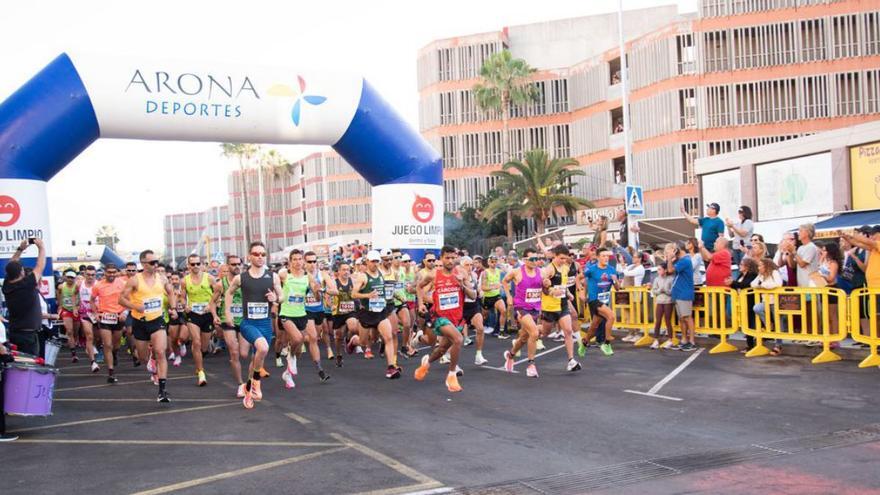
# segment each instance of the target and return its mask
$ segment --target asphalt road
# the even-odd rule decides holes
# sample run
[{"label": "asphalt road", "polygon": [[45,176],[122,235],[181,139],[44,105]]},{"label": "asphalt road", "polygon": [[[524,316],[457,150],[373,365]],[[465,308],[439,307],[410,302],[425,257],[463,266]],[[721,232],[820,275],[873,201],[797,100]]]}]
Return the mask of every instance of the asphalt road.
[{"label": "asphalt road", "polygon": [[[537,358],[541,378],[527,379],[523,363],[516,374],[473,366],[473,346],[463,350],[463,392],[450,395],[444,385],[445,367],[436,363],[424,383],[411,378],[416,362],[400,360],[405,370],[403,380],[385,380],[382,360],[348,356],[342,369],[325,364],[333,379],[321,384],[310,363],[301,363],[296,389],[283,389],[278,368],[263,386],[265,401],[246,411],[237,400],[224,355],[207,358],[209,386],[196,388],[189,356],[181,368],[172,368],[168,388],[174,403],[160,406],[143,368],[132,369],[129,360],[118,370],[120,384],[106,386],[103,375],[90,375],[86,364],[70,365],[67,356],[59,357],[62,371],[56,384],[54,416],[47,418],[8,418],[8,427],[22,437],[17,443],[0,444],[2,494],[47,493],[61,489],[78,493],[241,493],[267,489],[298,493],[366,493],[383,494],[454,490],[475,493],[512,493],[515,485],[520,493],[539,493],[516,481],[541,478],[559,481],[549,493],[580,493],[604,490],[608,493],[805,493],[848,492],[874,493],[880,482],[876,465],[880,436],[864,435],[822,449],[773,449],[774,441],[811,437],[880,423],[879,369],[857,369],[855,360],[813,366],[806,357],[756,358],[635,349],[620,342],[610,358],[591,348],[579,373],[565,372],[566,351],[547,341],[549,352]],[[510,342],[488,338],[485,353],[492,366],[502,366],[501,353]],[[663,464],[667,458],[687,467],[652,474],[638,466]],[[778,456],[739,455],[757,446]],[[612,470],[617,473],[599,484],[593,479]],[[656,385],[678,368],[678,372],[658,390]]]}]

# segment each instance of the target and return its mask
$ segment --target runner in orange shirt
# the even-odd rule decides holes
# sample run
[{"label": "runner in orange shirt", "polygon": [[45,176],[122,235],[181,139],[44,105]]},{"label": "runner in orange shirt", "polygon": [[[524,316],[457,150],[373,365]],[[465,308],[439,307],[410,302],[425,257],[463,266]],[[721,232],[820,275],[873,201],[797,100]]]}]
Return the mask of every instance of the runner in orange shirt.
[{"label": "runner in orange shirt", "polygon": [[117,379],[114,374],[114,364],[118,362],[117,352],[120,346],[122,332],[128,312],[119,304],[119,298],[125,286],[125,281],[120,277],[118,268],[114,264],[110,263],[105,266],[104,278],[95,284],[91,292],[91,307],[97,314],[97,323],[104,349],[105,361],[108,367],[107,383],[116,383]]}]

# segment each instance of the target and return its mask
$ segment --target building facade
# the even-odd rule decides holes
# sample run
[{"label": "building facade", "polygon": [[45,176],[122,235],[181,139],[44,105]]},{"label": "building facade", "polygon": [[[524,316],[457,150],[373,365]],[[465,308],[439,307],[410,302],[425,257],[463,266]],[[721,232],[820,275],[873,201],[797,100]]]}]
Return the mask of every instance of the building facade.
[{"label": "building facade", "polygon": [[629,181],[644,186],[647,217],[677,216],[682,206],[695,212],[699,207],[694,160],[875,120],[880,112],[880,0],[700,0],[697,14],[679,14],[673,6],[625,12],[624,20],[628,70],[632,152],[632,163],[625,165],[622,126],[622,95],[616,14],[562,20],[505,28],[500,31],[435,41],[419,51],[420,132],[443,154],[447,211],[474,205],[495,183],[489,173],[501,167],[501,123],[497,116],[484,114],[476,105],[472,90],[484,59],[505,48],[538,69],[533,78],[540,100],[521,108],[513,108],[509,131],[513,158],[532,148],[545,148],[552,156],[576,158],[587,175],[574,182],[575,193],[594,202],[600,208],[622,203],[622,183]]},{"label": "building facade", "polygon": [[[237,170],[228,176],[228,205],[220,208],[220,253],[245,253],[248,243],[254,240],[264,240],[270,252],[279,251],[288,246],[321,240],[344,234],[369,233],[371,228],[371,186],[346,162],[333,151],[312,154],[299,161],[283,167]],[[165,253],[176,253],[178,257],[197,248],[201,239],[215,235],[212,210],[201,212],[165,216]],[[247,198],[250,220],[250,240],[245,237],[244,198]],[[172,240],[178,243],[172,247]]]},{"label": "building facade", "polygon": [[205,253],[225,252],[232,246],[233,236],[230,227],[228,206],[224,205],[210,208],[204,211],[166,215],[164,219],[164,254],[169,259],[178,260],[192,253],[207,254]]}]

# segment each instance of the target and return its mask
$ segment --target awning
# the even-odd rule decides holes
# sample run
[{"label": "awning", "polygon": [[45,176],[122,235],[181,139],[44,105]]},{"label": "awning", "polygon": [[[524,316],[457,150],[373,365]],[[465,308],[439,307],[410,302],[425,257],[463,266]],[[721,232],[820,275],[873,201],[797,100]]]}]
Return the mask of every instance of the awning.
[{"label": "awning", "polygon": [[680,243],[695,236],[695,226],[682,217],[678,218],[667,218],[644,220],[638,220],[639,232],[639,240],[640,244],[646,244],[652,246],[660,246],[667,243],[676,242]]},{"label": "awning", "polygon": [[876,225],[880,224],[880,210],[864,210],[860,211],[847,212],[838,214],[831,218],[818,222],[814,225],[817,233],[815,238],[832,238],[839,237],[844,233],[853,234],[855,229],[863,225]]}]

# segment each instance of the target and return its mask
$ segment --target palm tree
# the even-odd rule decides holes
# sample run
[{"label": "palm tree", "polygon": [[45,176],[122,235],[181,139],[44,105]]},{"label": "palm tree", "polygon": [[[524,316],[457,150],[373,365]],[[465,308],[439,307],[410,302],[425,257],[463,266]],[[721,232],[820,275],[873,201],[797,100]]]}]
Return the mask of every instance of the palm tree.
[{"label": "palm tree", "polygon": [[[260,173],[264,175],[268,180],[268,186],[264,192],[264,197],[271,199],[273,194],[272,192],[275,188],[275,184],[277,180],[281,179],[290,172],[289,168],[290,162],[275,149],[270,149],[261,153],[259,157],[260,169]],[[267,232],[264,236],[268,243],[269,236]]]},{"label": "palm tree", "polygon": [[537,149],[526,152],[524,161],[514,160],[505,163],[500,171],[491,172],[498,180],[498,187],[514,192],[508,195],[496,198],[485,207],[482,213],[483,217],[491,219],[506,211],[512,211],[533,217],[535,221],[537,234],[543,234],[547,220],[557,212],[563,211],[571,216],[577,209],[593,207],[592,203],[585,199],[572,195],[572,179],[576,176],[582,176],[586,173],[578,167],[578,162],[571,158],[557,158],[551,160],[545,150]]},{"label": "palm tree", "polygon": [[260,150],[260,146],[255,144],[237,143],[221,143],[222,156],[229,158],[237,158],[239,164],[240,176],[240,188],[242,195],[243,212],[244,218],[243,224],[244,230],[244,243],[246,244],[252,241],[250,223],[251,220],[249,211],[246,178],[246,170],[249,166],[252,159],[257,155]]},{"label": "palm tree", "polygon": [[[480,71],[480,82],[473,86],[473,91],[477,105],[485,112],[493,112],[500,113],[502,122],[502,163],[512,159],[510,152],[509,121],[511,105],[523,105],[538,99],[539,95],[536,86],[530,83],[530,77],[536,70],[528,65],[523,59],[514,59],[509,50],[505,49],[489,57],[484,63]],[[507,215],[507,234],[510,242],[513,242],[513,212],[508,210]]]}]

